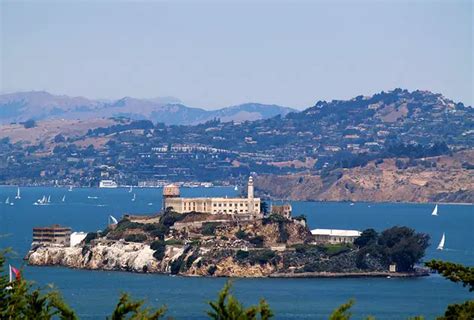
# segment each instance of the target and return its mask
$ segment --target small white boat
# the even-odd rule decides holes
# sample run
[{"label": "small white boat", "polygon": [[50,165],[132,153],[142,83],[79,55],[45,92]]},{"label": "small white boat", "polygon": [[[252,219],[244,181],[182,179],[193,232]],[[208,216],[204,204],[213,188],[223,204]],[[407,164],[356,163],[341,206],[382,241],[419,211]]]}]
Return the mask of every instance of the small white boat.
[{"label": "small white boat", "polygon": [[49,195],[47,199],[47,203],[50,203],[51,200],[51,196]]},{"label": "small white boat", "polygon": [[354,206],[354,203],[352,202],[351,201],[350,206]]},{"label": "small white boat", "polygon": [[48,200],[45,195],[40,199],[39,199],[32,204],[36,205],[46,205],[48,204]]},{"label": "small white boat", "polygon": [[133,197],[131,200],[131,201],[135,201],[136,199],[136,195],[134,192]]},{"label": "small white boat", "polygon": [[5,204],[10,204],[10,200],[8,196],[5,201]]},{"label": "small white boat", "polygon": [[444,231],[440,242],[437,248],[437,250],[444,250],[445,242],[445,234]]},{"label": "small white boat", "polygon": [[98,197],[96,196],[89,196],[86,198],[91,199],[98,199]]},{"label": "small white boat", "polygon": [[62,200],[60,201],[65,202],[66,196],[67,195],[63,195]]},{"label": "small white boat", "polygon": [[434,216],[438,216],[438,206],[437,204],[433,210],[431,215]]},{"label": "small white boat", "polygon": [[154,204],[150,202],[149,204],[148,202],[148,206],[150,206]]},{"label": "small white boat", "polygon": [[235,184],[234,191],[238,191],[238,186],[236,185]]},{"label": "small white boat", "polygon": [[17,189],[17,193],[15,197],[15,199],[21,199],[20,190],[19,186]]},{"label": "small white boat", "polygon": [[133,191],[133,187],[131,185],[128,192],[131,193]]},{"label": "small white boat", "polygon": [[70,193],[73,189],[72,185],[71,187],[70,185],[68,190]]},{"label": "small white boat", "polygon": [[101,180],[99,183],[99,188],[117,188],[118,186],[116,182],[112,180]]}]

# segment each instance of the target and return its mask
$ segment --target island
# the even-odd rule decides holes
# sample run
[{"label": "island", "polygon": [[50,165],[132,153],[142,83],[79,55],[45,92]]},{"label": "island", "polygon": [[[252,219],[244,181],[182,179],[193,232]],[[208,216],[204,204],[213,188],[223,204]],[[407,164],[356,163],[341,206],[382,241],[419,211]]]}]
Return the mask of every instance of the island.
[{"label": "island", "polygon": [[163,211],[155,215],[124,215],[119,221],[112,217],[107,228],[102,231],[86,233],[72,233],[70,228],[58,226],[34,229],[32,246],[26,257],[30,265],[42,266],[55,265],[73,268],[100,270],[111,270],[191,276],[240,277],[407,277],[428,275],[427,270],[414,267],[422,258],[429,243],[429,236],[406,227],[393,227],[379,233],[371,228],[362,232],[356,230],[308,229],[305,216],[292,216],[291,204],[273,206],[268,210],[267,205],[253,195],[253,180],[249,178],[247,197],[235,198],[181,198],[179,188],[173,185],[163,188]]}]

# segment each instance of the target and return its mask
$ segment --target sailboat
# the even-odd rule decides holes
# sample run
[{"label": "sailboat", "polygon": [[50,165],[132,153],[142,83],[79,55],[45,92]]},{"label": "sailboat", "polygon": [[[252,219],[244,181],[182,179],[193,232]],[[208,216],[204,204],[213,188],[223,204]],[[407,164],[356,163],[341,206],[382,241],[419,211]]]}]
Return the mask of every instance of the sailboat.
[{"label": "sailboat", "polygon": [[66,196],[67,195],[63,195],[62,200],[60,201],[65,202]]},{"label": "sailboat", "polygon": [[238,191],[238,186],[236,185],[235,184],[234,191]]},{"label": "sailboat", "polygon": [[50,203],[51,198],[50,194],[47,199],[47,203]]},{"label": "sailboat", "polygon": [[130,188],[128,192],[131,193],[133,191],[133,187],[131,185]]},{"label": "sailboat", "polygon": [[431,215],[434,216],[438,216],[438,206],[437,204],[433,210]]},{"label": "sailboat", "polygon": [[4,203],[9,205],[10,204],[10,200],[8,196],[5,201],[6,202]]},{"label": "sailboat", "polygon": [[73,187],[71,185],[68,190],[70,193],[73,189]]},{"label": "sailboat", "polygon": [[133,197],[131,201],[135,201],[136,199],[136,195],[134,192]]},{"label": "sailboat", "polygon": [[437,248],[437,250],[444,250],[445,240],[445,234],[444,231],[440,242]]},{"label": "sailboat", "polygon": [[113,225],[118,224],[118,222],[116,218],[111,215],[109,215],[109,220],[108,218],[109,225]]},{"label": "sailboat", "polygon": [[19,186],[17,189],[17,196],[16,194],[15,199],[21,199],[20,190]]}]

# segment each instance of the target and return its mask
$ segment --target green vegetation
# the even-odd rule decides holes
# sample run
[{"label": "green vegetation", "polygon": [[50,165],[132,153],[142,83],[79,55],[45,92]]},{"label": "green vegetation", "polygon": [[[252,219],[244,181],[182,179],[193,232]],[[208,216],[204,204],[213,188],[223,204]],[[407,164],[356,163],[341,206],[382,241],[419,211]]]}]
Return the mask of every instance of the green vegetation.
[{"label": "green vegetation", "polygon": [[350,251],[353,247],[349,244],[327,244],[323,245],[319,245],[318,248],[325,254],[329,256],[333,256],[346,252]]},{"label": "green vegetation", "polygon": [[230,294],[231,284],[227,283],[219,294],[217,301],[208,303],[212,309],[206,313],[210,318],[216,320],[252,320],[256,319],[267,320],[273,317],[273,313],[267,303],[262,299],[258,305],[245,308],[235,297]]},{"label": "green vegetation", "polygon": [[275,263],[276,261],[277,256],[276,256],[275,252],[269,249],[265,249],[261,250],[254,250],[249,252],[249,256],[248,259],[250,263],[255,264],[257,263],[262,265],[268,263]]},{"label": "green vegetation", "polygon": [[416,233],[413,229],[406,227],[392,227],[379,234],[372,229],[365,230],[360,237],[354,243],[360,248],[357,259],[357,266],[362,269],[367,268],[367,258],[374,257],[382,260],[386,266],[393,263],[397,265],[397,270],[403,272],[412,270],[415,263],[419,262],[424,255],[425,250],[429,244],[429,235],[422,233]]},{"label": "green vegetation", "polygon": [[[474,267],[465,266],[458,264],[436,260],[431,261],[426,263],[426,266],[436,271],[449,280],[457,283],[460,282],[464,287],[468,287],[470,292],[474,292]],[[474,319],[474,300],[470,300],[463,303],[448,305],[444,315],[436,319],[440,320],[467,320]]]},{"label": "green vegetation", "polygon": [[165,243],[167,245],[182,245],[185,243],[182,240],[178,239],[168,239],[170,240],[166,240]]},{"label": "green vegetation", "polygon": [[154,249],[153,257],[158,260],[160,261],[164,258],[166,249],[166,244],[161,240],[156,240],[158,241],[153,241],[150,245],[150,247],[153,251]]},{"label": "green vegetation", "polygon": [[247,233],[244,231],[240,229],[235,233],[235,236],[239,239],[246,240],[248,237]]},{"label": "green vegetation", "polygon": [[216,228],[219,224],[220,223],[210,222],[204,222],[202,226],[202,235],[209,236],[215,235]]},{"label": "green vegetation", "polygon": [[96,232],[88,232],[86,236],[83,241],[84,241],[85,244],[88,244],[93,240],[97,238],[98,238],[98,233]]},{"label": "green vegetation", "polygon": [[147,240],[147,236],[144,234],[129,234],[131,235],[127,235],[124,240],[128,242],[137,242],[141,243]]},{"label": "green vegetation", "polygon": [[235,257],[238,261],[242,261],[246,260],[249,256],[249,252],[247,251],[242,250],[238,250],[236,253]]}]

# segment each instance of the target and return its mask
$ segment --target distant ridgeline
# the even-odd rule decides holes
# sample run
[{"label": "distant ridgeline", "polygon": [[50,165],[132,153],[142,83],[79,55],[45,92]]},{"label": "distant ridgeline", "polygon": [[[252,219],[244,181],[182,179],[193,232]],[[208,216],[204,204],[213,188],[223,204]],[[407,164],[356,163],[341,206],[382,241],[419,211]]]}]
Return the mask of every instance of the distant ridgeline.
[{"label": "distant ridgeline", "polygon": [[[302,172],[329,178],[321,183],[328,186],[342,176],[340,170],[363,167],[370,163],[381,166],[385,159],[396,159],[393,165],[396,170],[433,170],[439,165],[457,175],[470,175],[474,164],[472,151],[474,142],[474,109],[427,91],[410,91],[398,89],[388,92],[382,92],[369,97],[360,96],[346,101],[320,101],[306,110],[254,121],[226,122],[224,118],[212,120],[194,126],[168,125],[147,120],[129,120],[125,118],[116,118],[107,126],[94,125],[81,132],[72,132],[75,123],[58,133],[56,128],[49,137],[42,132],[41,138],[26,143],[24,131],[34,132],[35,127],[12,126],[2,132],[0,148],[1,161],[7,165],[0,168],[0,182],[5,183],[51,183],[54,179],[61,183],[97,185],[101,174],[116,180],[120,184],[137,184],[144,181],[168,180],[181,181],[222,181],[238,184],[241,176],[246,176],[252,171],[261,174],[282,175]],[[454,192],[470,191],[473,187],[460,182]],[[86,126],[87,122],[82,121],[80,126]],[[17,153],[20,157],[8,157]],[[18,168],[21,170],[10,170],[6,168]]]}]

